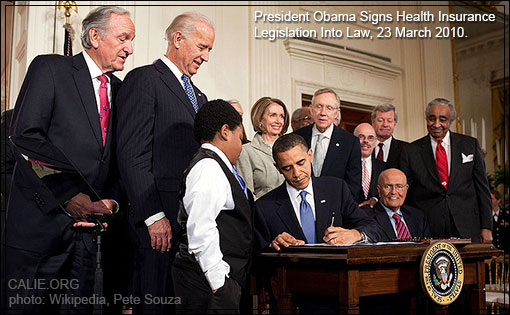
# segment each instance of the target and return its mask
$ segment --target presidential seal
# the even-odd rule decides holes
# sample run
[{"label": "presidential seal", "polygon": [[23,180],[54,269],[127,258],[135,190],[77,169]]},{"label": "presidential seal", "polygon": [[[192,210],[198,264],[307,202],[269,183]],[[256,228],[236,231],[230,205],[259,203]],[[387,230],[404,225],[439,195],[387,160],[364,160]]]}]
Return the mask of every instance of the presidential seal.
[{"label": "presidential seal", "polygon": [[447,242],[437,242],[431,244],[425,251],[422,257],[420,268],[422,286],[432,300],[436,303],[442,305],[449,305],[457,299],[461,292],[464,281],[464,271],[461,257],[455,246]]}]

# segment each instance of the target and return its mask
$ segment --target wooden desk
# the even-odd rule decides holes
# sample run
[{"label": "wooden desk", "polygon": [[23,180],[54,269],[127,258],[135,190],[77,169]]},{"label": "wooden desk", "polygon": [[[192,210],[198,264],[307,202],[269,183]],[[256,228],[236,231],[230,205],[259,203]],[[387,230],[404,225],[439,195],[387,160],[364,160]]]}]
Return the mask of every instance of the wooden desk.
[{"label": "wooden desk", "polygon": [[[359,298],[373,295],[408,292],[422,292],[419,271],[422,254],[429,244],[400,244],[398,245],[337,247],[300,247],[286,248],[280,253],[273,252],[263,253],[257,258],[256,266],[263,266],[265,276],[260,278],[261,282],[270,277],[272,289],[277,300],[279,310],[292,310],[292,293],[310,293],[337,297],[342,310],[355,314],[359,312]],[[500,256],[503,252],[488,244],[480,244],[457,245],[462,258],[465,272],[464,284],[473,286],[473,291],[471,295],[471,306],[473,310],[485,310],[485,294],[484,290],[485,278],[484,259],[494,256]]]}]

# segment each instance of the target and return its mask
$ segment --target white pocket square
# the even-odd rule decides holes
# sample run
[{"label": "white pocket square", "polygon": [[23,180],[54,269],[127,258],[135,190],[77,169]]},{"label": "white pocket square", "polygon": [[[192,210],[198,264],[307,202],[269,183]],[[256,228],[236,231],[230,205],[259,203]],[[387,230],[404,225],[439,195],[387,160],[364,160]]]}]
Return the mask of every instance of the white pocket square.
[{"label": "white pocket square", "polygon": [[473,160],[473,154],[470,154],[466,156],[464,153],[461,153],[462,157],[462,163],[472,162]]}]

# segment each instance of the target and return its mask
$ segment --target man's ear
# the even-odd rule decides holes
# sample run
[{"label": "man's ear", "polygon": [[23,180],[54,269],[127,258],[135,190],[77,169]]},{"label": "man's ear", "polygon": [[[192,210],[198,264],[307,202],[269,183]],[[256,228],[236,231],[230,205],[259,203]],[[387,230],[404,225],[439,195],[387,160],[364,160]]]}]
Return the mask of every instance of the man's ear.
[{"label": "man's ear", "polygon": [[179,31],[176,31],[172,39],[173,44],[176,49],[179,49],[182,43],[182,41],[184,38],[183,34]]},{"label": "man's ear", "polygon": [[101,35],[98,29],[94,28],[91,28],[89,31],[89,37],[92,47],[96,49],[99,47],[99,42],[101,39]]},{"label": "man's ear", "polygon": [[311,161],[313,161],[313,150],[311,148],[308,150],[308,155],[310,159],[311,157]]}]

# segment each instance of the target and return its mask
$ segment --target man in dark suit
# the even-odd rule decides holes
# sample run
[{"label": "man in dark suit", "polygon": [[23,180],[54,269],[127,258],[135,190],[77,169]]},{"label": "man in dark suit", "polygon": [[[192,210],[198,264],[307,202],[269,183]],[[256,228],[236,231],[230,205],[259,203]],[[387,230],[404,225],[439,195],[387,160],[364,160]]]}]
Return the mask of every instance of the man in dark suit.
[{"label": "man in dark suit", "polygon": [[[129,12],[119,7],[100,7],[91,11],[83,21],[81,38],[84,51],[73,57],[54,55],[37,56],[30,65],[16,103],[10,133],[14,143],[19,144],[28,151],[47,157],[62,152],[71,160],[95,191],[102,197],[109,197],[111,188],[118,177],[112,175],[115,171],[112,130],[112,114],[115,110],[114,97],[122,82],[110,73],[123,69],[126,58],[132,53],[132,41],[135,35],[135,28],[129,16]],[[32,297],[31,302],[8,304],[10,310],[47,313],[67,312],[90,313],[93,303],[53,305],[47,296],[54,290],[67,296],[80,298],[92,296],[93,292],[96,247],[93,223],[81,222],[81,215],[95,213],[102,214],[111,213],[114,203],[110,200],[91,201],[90,195],[84,194],[81,186],[66,185],[63,181],[49,189],[34,173],[30,164],[18,153],[9,200],[5,239],[7,280],[10,284],[7,291],[10,296]],[[29,159],[32,163],[41,165],[44,161]],[[64,213],[59,205],[63,205],[70,216]],[[33,297],[40,297],[44,304]],[[51,194],[60,190],[62,194]]]},{"label": "man in dark suit", "polygon": [[403,150],[400,165],[407,177],[410,188],[407,200],[409,204],[423,210],[429,220],[432,237],[455,237],[470,238],[475,242],[481,241],[489,244],[492,240],[491,230],[492,226],[490,194],[483,155],[477,140],[471,137],[451,132],[448,128],[455,119],[456,114],[454,106],[447,99],[437,98],[429,103],[425,111],[428,135],[415,141]]},{"label": "man in dark suit", "polygon": [[[168,44],[166,54],[152,64],[132,70],[126,77],[122,88],[117,99],[119,104],[117,132],[119,162],[121,177],[125,183],[131,208],[129,218],[135,249],[135,261],[133,285],[134,294],[144,300],[145,293],[160,297],[173,296],[170,268],[175,251],[170,251],[172,235],[176,234],[178,227],[176,220],[179,204],[178,194],[183,173],[199,146],[193,137],[192,131],[195,115],[201,105],[206,102],[206,96],[191,83],[190,79],[198,70],[202,63],[209,61],[209,53],[213,45],[215,33],[211,22],[204,16],[197,13],[188,12],[177,16],[166,30],[166,37]],[[133,306],[136,313],[164,312],[163,305],[141,303]]]},{"label": "man in dark suit", "polygon": [[493,223],[492,235],[493,237],[493,243],[497,248],[507,250],[508,248],[507,244],[508,244],[507,238],[508,238],[509,221],[510,215],[508,208],[502,209],[501,204],[502,200],[500,192],[496,190],[491,190],[491,199]]},{"label": "man in dark suit", "polygon": [[337,94],[331,89],[326,88],[315,91],[310,108],[314,124],[294,131],[305,139],[309,148],[313,149],[313,174],[315,177],[324,176],[331,176],[346,180],[354,200],[358,200],[361,182],[361,157],[359,140],[351,134],[341,128],[334,125],[334,121],[337,119],[340,109],[340,100]]},{"label": "man in dark suit", "polygon": [[351,195],[348,187],[344,180],[332,177],[312,177],[311,164],[313,154],[302,137],[296,134],[289,134],[280,137],[273,146],[273,157],[277,168],[284,176],[286,180],[283,184],[257,200],[255,207],[255,235],[259,249],[270,245],[279,251],[280,246],[299,245],[310,243],[349,244],[364,240],[370,240],[377,241],[379,237],[379,229],[370,218],[366,216],[357,206]]},{"label": "man in dark suit", "polygon": [[360,207],[369,204],[371,208],[378,200],[377,182],[380,174],[386,169],[386,164],[382,161],[372,158],[372,154],[375,146],[376,136],[374,128],[369,123],[361,123],[354,129],[354,136],[358,137],[360,142],[361,150],[362,179],[358,201]]},{"label": "man in dark suit", "polygon": [[395,239],[402,239],[418,237],[430,237],[430,231],[427,219],[421,210],[404,204],[408,188],[406,177],[403,172],[394,168],[383,171],[379,176],[377,188],[380,198],[379,202],[375,206],[373,210],[374,219],[378,224],[383,232],[380,241],[391,241]]},{"label": "man in dark suit", "polygon": [[388,168],[399,168],[400,164],[400,157],[402,150],[408,143],[404,141],[393,138],[393,133],[398,121],[398,115],[395,107],[391,104],[383,104],[375,107],[372,112],[371,116],[372,120],[372,124],[375,130],[377,137],[377,141],[374,152],[374,158],[385,162]]}]

